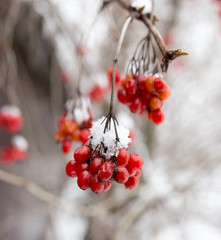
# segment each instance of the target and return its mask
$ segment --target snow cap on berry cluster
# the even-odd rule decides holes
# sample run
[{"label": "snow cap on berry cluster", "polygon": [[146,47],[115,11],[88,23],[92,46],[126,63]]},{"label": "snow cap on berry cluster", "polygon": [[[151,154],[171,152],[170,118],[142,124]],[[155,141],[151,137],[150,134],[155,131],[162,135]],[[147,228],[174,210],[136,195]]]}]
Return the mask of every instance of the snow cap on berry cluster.
[{"label": "snow cap on berry cluster", "polygon": [[19,108],[15,106],[11,105],[6,105],[2,107],[1,106],[0,113],[0,114],[7,115],[11,115],[15,117],[19,117],[21,116],[21,112]]},{"label": "snow cap on berry cluster", "polygon": [[139,10],[143,8],[142,13],[142,14],[146,14],[151,13],[152,9],[152,0],[135,0],[131,3],[131,7],[136,8],[134,9]]},{"label": "snow cap on berry cluster", "polygon": [[110,124],[111,124],[110,128],[106,129],[105,134],[104,131],[105,124],[106,122],[105,117],[103,117],[94,122],[92,128],[90,129],[91,133],[91,141],[92,149],[96,149],[98,145],[104,144],[103,145],[105,149],[106,147],[106,152],[101,152],[102,155],[107,158],[111,158],[113,156],[117,156],[118,154],[118,150],[121,148],[127,148],[129,143],[132,141],[129,137],[129,130],[123,126],[119,124],[119,126],[116,122],[116,128],[119,140],[119,141],[116,140],[116,136],[113,119],[110,120]]},{"label": "snow cap on berry cluster", "polygon": [[14,137],[13,135],[12,141],[11,139],[12,144],[15,148],[20,150],[25,151],[28,149],[29,145],[26,139],[21,135],[15,135]]},{"label": "snow cap on berry cluster", "polygon": [[90,118],[89,111],[89,110],[91,106],[89,98],[85,96],[81,96],[77,98],[72,100],[68,100],[66,103],[66,109],[68,110],[67,119],[74,119],[78,124],[82,124],[82,123]]}]

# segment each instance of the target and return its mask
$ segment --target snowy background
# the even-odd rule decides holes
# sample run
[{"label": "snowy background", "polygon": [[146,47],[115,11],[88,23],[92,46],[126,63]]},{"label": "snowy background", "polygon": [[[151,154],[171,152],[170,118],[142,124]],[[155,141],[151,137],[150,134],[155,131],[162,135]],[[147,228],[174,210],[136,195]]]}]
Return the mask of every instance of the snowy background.
[{"label": "snowy background", "polygon": [[[53,136],[56,129],[56,120],[61,115],[64,100],[72,95],[79,69],[79,57],[76,53],[76,48],[86,42],[89,52],[84,59],[84,72],[82,80],[82,89],[85,94],[96,82],[104,86],[107,82],[106,71],[112,63],[121,28],[127,15],[117,4],[110,6],[97,17],[97,11],[101,5],[101,0],[38,0],[25,2],[33,7],[34,11],[43,17],[43,35],[53,43],[56,57],[61,70],[67,72],[71,77],[71,83],[63,89],[58,76],[49,82],[49,91],[42,91],[44,83],[33,85],[32,81],[21,80],[16,90],[24,120],[24,134],[29,141],[30,152],[26,162],[5,166],[1,164],[0,169],[25,177],[72,204],[70,208],[60,209],[43,202],[21,189],[2,182],[0,186],[0,239],[38,240],[43,239],[82,240],[144,239],[161,240],[221,240],[221,111],[220,107],[221,95],[221,17],[219,17],[219,3],[211,0],[170,0],[156,1],[156,14],[161,20],[156,24],[163,36],[167,36],[170,49],[180,48],[189,52],[190,56],[177,59],[171,65],[165,77],[172,89],[172,95],[163,107],[166,117],[163,124],[156,126],[142,118],[129,112],[126,107],[115,101],[115,110],[119,121],[126,126],[133,129],[136,136],[135,143],[131,146],[130,151],[141,155],[146,160],[142,173],[142,180],[138,188],[132,191],[126,190],[121,186],[115,186],[110,192],[100,195],[78,189],[76,182],[67,178],[64,171],[66,162],[72,158],[72,153],[67,157],[62,155],[58,146],[54,143]],[[119,61],[119,70],[124,74],[129,61],[139,40],[144,37],[147,31],[142,22],[134,21],[128,30]],[[103,101],[92,106],[96,119],[107,113],[109,94]],[[8,137],[3,133],[2,141]],[[95,25],[90,26],[96,17]]]}]

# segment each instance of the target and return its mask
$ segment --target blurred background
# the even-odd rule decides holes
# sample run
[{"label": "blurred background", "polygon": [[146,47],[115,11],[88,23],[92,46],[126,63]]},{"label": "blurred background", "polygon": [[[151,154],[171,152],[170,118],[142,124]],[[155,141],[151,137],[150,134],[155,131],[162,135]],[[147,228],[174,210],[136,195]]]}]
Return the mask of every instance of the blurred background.
[{"label": "blurred background", "polygon": [[[115,239],[192,240],[221,240],[221,112],[220,108],[221,94],[221,2],[217,0],[165,0],[155,0],[155,12],[160,20],[156,25],[170,50],[180,48],[189,52],[189,56],[176,59],[170,66],[165,78],[171,87],[172,95],[163,107],[166,117],[165,122],[158,126],[132,113],[115,99],[114,108],[119,121],[134,131],[134,143],[130,148],[131,152],[140,154],[145,160],[140,185],[135,189],[130,191],[116,183],[107,193],[97,194],[79,189],[75,180],[68,178],[65,173],[65,165],[72,157],[73,152],[81,143],[74,144],[69,155],[62,154],[61,147],[54,141],[54,135],[57,130],[57,121],[64,111],[64,102],[73,96],[82,60],[83,64],[83,73],[81,83],[83,93],[87,94],[94,85],[104,86],[108,82],[106,71],[112,63],[121,29],[128,13],[116,3],[110,4],[98,15],[102,0],[0,0],[0,107],[11,105],[18,107],[12,111],[23,117],[23,125],[20,133],[27,141],[22,138],[20,142],[26,151],[28,145],[26,160],[7,163],[2,158],[0,164],[0,239],[5,240],[82,240],[111,240]],[[137,44],[147,33],[147,28],[140,22],[135,19],[128,29],[119,59],[118,69],[124,74]],[[107,114],[110,92],[101,101],[93,102],[92,109],[96,119]],[[10,145],[15,134],[0,128],[0,149]]]}]

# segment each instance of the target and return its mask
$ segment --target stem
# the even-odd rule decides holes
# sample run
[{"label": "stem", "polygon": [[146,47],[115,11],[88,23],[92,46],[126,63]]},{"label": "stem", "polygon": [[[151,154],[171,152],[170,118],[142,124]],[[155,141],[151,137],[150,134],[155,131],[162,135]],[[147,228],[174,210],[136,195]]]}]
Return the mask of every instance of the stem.
[{"label": "stem", "polygon": [[114,59],[113,60],[113,65],[112,82],[112,88],[111,92],[110,105],[109,114],[113,115],[112,114],[113,112],[113,108],[114,92],[115,86],[116,70],[119,54],[124,40],[127,29],[133,18],[132,16],[128,16],[125,22],[121,31],[121,32],[117,48]]}]

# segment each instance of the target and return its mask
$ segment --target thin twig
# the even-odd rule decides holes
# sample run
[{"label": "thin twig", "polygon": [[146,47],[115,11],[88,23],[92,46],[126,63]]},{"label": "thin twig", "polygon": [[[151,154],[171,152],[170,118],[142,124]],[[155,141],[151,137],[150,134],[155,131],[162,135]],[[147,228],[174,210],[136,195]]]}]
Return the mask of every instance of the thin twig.
[{"label": "thin twig", "polygon": [[122,46],[123,42],[127,29],[133,18],[132,16],[128,16],[125,22],[121,31],[121,32],[117,48],[113,61],[113,65],[112,82],[112,86],[110,102],[110,107],[109,112],[112,116],[113,111],[113,107],[114,93],[115,85],[116,69],[118,61],[119,54]]}]

